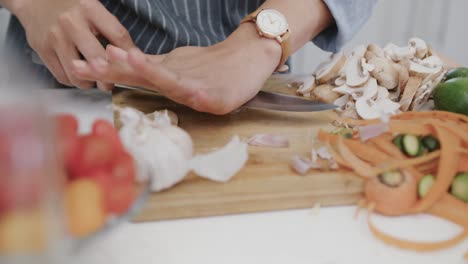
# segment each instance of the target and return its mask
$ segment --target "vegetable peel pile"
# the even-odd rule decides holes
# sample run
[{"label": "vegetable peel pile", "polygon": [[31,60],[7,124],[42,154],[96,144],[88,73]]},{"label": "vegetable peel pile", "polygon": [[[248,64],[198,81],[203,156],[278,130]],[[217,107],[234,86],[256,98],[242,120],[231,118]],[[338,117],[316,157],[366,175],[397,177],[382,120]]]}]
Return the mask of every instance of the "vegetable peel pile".
[{"label": "vegetable peel pile", "polygon": [[[318,140],[327,147],[341,169],[348,170],[365,179],[365,201],[360,201],[358,208],[368,207],[368,225],[372,233],[383,242],[400,248],[419,251],[431,251],[451,247],[468,238],[468,138],[468,117],[460,114],[438,111],[429,112],[406,112],[393,116],[386,123],[379,119],[369,120],[338,119],[339,123],[348,125],[346,129],[352,136],[347,138],[341,134],[319,131]],[[417,242],[400,239],[380,231],[370,220],[373,212],[388,216],[399,216],[426,213],[448,220],[462,227],[464,231],[449,240],[434,242]],[[360,139],[364,131],[365,140]],[[372,131],[370,136],[368,130]]]}]

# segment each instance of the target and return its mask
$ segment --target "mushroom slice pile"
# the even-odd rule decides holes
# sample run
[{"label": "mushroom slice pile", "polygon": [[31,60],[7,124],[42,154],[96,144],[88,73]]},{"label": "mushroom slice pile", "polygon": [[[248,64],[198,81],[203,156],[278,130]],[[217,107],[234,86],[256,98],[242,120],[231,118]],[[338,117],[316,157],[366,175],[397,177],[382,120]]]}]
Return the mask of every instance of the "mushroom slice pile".
[{"label": "mushroom slice pile", "polygon": [[302,95],[306,94],[311,97],[329,103],[333,103],[339,107],[336,111],[343,117],[347,117],[359,119],[373,119],[396,114],[402,111],[415,111],[421,109],[428,101],[430,96],[435,88],[443,79],[447,72],[441,59],[433,54],[425,41],[418,38],[411,38],[406,46],[400,46],[390,43],[383,48],[375,44],[361,45],[352,50],[347,56],[342,52],[332,55],[329,61],[322,63],[315,73],[315,85],[308,85],[297,92]]}]

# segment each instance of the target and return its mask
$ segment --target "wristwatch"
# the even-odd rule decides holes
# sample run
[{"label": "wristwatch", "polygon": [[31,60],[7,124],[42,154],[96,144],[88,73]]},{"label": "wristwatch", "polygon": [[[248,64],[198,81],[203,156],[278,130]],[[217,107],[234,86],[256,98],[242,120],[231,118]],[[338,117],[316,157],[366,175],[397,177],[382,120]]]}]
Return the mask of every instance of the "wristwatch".
[{"label": "wristwatch", "polygon": [[276,40],[280,44],[282,48],[282,56],[279,64],[275,71],[279,72],[283,71],[287,71],[288,67],[284,64],[288,58],[291,54],[290,45],[290,31],[288,23],[286,17],[280,12],[274,9],[260,9],[250,14],[241,21],[241,23],[252,22],[256,24],[256,29],[260,36]]}]

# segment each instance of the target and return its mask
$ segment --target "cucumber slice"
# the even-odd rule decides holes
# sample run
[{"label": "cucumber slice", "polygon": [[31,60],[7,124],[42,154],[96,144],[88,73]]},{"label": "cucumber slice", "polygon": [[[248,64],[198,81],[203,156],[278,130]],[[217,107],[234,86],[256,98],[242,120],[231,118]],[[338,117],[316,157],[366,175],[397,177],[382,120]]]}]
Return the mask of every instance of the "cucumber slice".
[{"label": "cucumber slice", "polygon": [[402,142],[403,135],[398,135],[393,139],[392,143],[398,147],[401,151],[403,151],[403,147]]},{"label": "cucumber slice", "polygon": [[464,172],[457,175],[453,181],[451,187],[451,193],[457,198],[465,202],[468,202],[468,172]]},{"label": "cucumber slice", "polygon": [[404,179],[404,178],[401,172],[397,171],[390,171],[381,174],[378,176],[380,181],[384,184],[390,187],[398,187],[403,183]]},{"label": "cucumber slice", "polygon": [[432,186],[436,180],[435,176],[431,175],[433,174],[427,174],[429,175],[425,175],[420,181],[418,185],[418,193],[420,198],[424,198],[429,191]]},{"label": "cucumber slice", "polygon": [[440,144],[438,140],[438,139],[431,135],[430,135],[423,137],[421,140],[422,145],[430,152],[432,152],[436,150],[440,149]]},{"label": "cucumber slice", "polygon": [[409,156],[414,157],[415,157],[422,154],[422,149],[421,151],[422,146],[417,136],[407,134],[402,137],[402,144],[403,152]]}]

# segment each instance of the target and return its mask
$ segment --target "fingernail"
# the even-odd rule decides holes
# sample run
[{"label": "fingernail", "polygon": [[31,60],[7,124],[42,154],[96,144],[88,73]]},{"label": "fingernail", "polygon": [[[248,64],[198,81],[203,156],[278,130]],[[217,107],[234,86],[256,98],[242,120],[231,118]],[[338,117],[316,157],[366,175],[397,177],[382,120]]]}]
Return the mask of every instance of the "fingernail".
[{"label": "fingernail", "polygon": [[86,67],[87,67],[87,63],[85,61],[81,60],[73,60],[72,63],[74,67],[82,69]]}]

